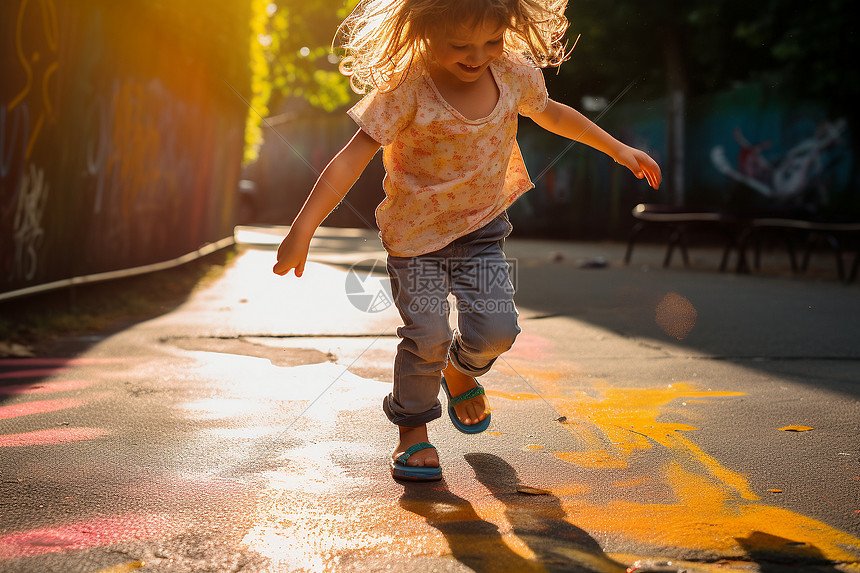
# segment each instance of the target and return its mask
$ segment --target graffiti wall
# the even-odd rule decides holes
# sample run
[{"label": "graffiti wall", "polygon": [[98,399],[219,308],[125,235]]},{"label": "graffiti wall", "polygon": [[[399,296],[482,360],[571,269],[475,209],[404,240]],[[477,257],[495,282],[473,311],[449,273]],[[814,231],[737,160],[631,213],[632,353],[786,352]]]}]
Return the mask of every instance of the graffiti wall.
[{"label": "graffiti wall", "polygon": [[[748,213],[860,220],[860,191],[854,169],[853,136],[844,117],[827,113],[821,105],[794,103],[776,90],[770,91],[759,85],[748,85],[732,91],[690,101],[685,112],[684,147],[683,204],[694,207]],[[631,225],[630,209],[639,202],[672,203],[666,191],[654,191],[597,151],[550,136],[525,122],[520,133],[520,142],[536,187],[511,209],[511,218],[520,231],[562,238],[624,238]],[[666,169],[668,105],[664,102],[623,103],[607,111],[598,123],[624,142],[646,150]]]},{"label": "graffiti wall", "polygon": [[771,211],[817,217],[860,217],[857,181],[851,181],[854,160],[851,134],[845,117],[828,113],[818,106],[788,103],[778,92],[765,89],[761,84],[748,86],[702,100],[691,110],[689,144],[692,151],[686,168],[695,179],[700,202],[721,204],[736,210]]},{"label": "graffiti wall", "polygon": [[217,21],[248,21],[247,9],[240,2],[224,3],[213,9],[198,1],[116,3],[109,0],[12,0],[0,3],[0,69],[4,78],[0,88],[0,292],[69,277],[142,265],[178,256],[230,234],[241,155],[245,109],[225,83],[247,86],[247,28],[217,29]]}]

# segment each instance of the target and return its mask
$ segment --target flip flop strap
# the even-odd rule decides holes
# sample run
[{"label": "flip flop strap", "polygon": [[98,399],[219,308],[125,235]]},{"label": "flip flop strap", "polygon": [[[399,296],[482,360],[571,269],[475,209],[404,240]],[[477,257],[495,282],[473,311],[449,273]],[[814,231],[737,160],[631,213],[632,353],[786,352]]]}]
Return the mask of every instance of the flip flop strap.
[{"label": "flip flop strap", "polygon": [[484,388],[479,385],[455,397],[450,398],[449,403],[451,405],[455,405],[467,400],[473,399],[474,398],[485,394]]},{"label": "flip flop strap", "polygon": [[397,462],[403,464],[407,461],[410,456],[419,451],[430,448],[435,450],[435,448],[432,444],[425,442],[420,442],[408,448],[402,455],[397,458]]}]

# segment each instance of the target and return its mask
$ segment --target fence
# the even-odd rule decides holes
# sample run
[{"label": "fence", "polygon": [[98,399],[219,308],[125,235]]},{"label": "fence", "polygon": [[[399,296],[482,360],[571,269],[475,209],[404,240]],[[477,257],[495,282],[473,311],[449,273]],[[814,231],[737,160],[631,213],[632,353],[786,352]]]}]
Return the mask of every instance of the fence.
[{"label": "fence", "polygon": [[193,0],[118,2],[111,0],[12,0],[0,3],[0,199],[0,293],[74,277],[145,265],[175,258],[231,234],[242,151],[245,107],[226,85],[226,81],[247,92],[248,28],[235,23],[250,21],[248,2],[205,3]]}]

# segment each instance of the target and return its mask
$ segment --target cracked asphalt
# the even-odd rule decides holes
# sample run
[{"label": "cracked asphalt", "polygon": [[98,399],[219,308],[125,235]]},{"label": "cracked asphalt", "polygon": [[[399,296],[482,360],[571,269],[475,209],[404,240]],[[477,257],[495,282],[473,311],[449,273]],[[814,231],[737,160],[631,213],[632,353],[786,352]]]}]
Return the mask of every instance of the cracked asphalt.
[{"label": "cracked asphalt", "polygon": [[[378,294],[385,277],[370,273],[385,256],[373,232],[322,228],[315,239],[305,277],[276,277],[270,271],[283,228],[238,228],[242,252],[221,277],[169,313],[117,332],[66,340],[54,354],[0,362],[0,572],[241,571],[860,571],[860,285],[843,285],[823,271],[813,276],[720,274],[718,251],[693,249],[693,268],[661,268],[659,247],[638,246],[631,266],[620,264],[624,246],[509,239],[523,334],[483,380],[493,406],[493,423],[486,433],[471,437],[456,432],[445,417],[430,425],[430,438],[439,450],[445,480],[432,484],[400,484],[390,478],[387,461],[397,436],[379,407],[389,389],[399,316],[382,295],[372,309],[346,291],[350,272],[372,294]],[[603,256],[609,266],[589,264]]]}]

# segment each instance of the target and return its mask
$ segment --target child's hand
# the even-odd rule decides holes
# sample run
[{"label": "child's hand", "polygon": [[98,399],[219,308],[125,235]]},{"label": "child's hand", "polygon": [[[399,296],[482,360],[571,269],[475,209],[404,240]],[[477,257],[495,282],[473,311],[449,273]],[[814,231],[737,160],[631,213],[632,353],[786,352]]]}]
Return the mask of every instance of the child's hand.
[{"label": "child's hand", "polygon": [[296,277],[301,277],[303,273],[309,249],[309,239],[299,238],[297,232],[292,230],[280,244],[277,253],[277,261],[273,268],[274,273],[282,276],[287,274],[290,270],[294,269]]},{"label": "child's hand", "polygon": [[650,186],[655,189],[659,188],[661,181],[661,172],[659,167],[655,161],[647,154],[637,149],[623,145],[620,151],[614,159],[618,163],[626,167],[639,179],[646,178]]}]

